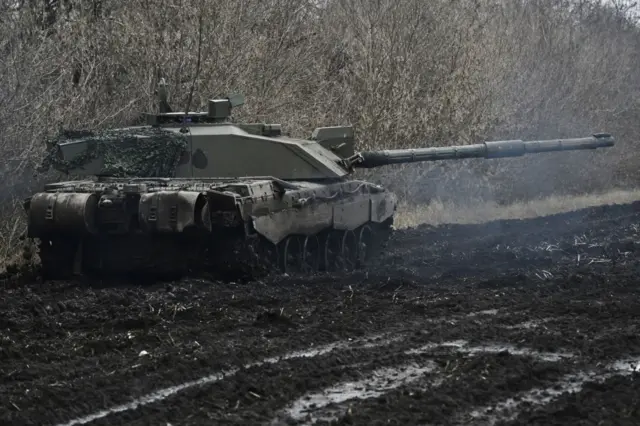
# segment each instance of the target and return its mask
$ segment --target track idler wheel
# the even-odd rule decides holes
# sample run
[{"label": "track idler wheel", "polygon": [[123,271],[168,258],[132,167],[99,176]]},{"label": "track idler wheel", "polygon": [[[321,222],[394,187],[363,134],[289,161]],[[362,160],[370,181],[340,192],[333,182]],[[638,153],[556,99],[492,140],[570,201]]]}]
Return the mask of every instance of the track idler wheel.
[{"label": "track idler wheel", "polygon": [[338,268],[339,259],[341,255],[342,237],[342,232],[333,230],[327,233],[323,242],[323,269],[328,272],[335,272]]},{"label": "track idler wheel", "polygon": [[358,237],[357,252],[357,267],[359,268],[367,266],[375,256],[376,252],[379,248],[376,240],[376,236],[372,228],[368,225],[363,225],[357,232]]},{"label": "track idler wheel", "polygon": [[289,236],[281,244],[280,266],[283,273],[288,274],[300,273],[303,269],[303,246],[304,242],[303,237],[297,236]]},{"label": "track idler wheel", "polygon": [[281,249],[280,245],[276,245],[269,241],[261,238],[255,244],[254,248],[253,263],[252,267],[256,270],[256,272],[269,274],[280,269],[281,265],[280,261],[281,257],[280,249]]},{"label": "track idler wheel", "polygon": [[338,258],[338,269],[347,272],[355,270],[357,266],[358,254],[358,238],[355,232],[348,230],[343,232],[342,238],[340,255]]},{"label": "track idler wheel", "polygon": [[358,256],[357,254],[358,240],[358,236],[352,231],[349,230],[345,231],[332,231],[327,234],[324,243],[324,269],[329,272],[345,272],[352,271],[356,268]]},{"label": "track idler wheel", "polygon": [[321,262],[321,247],[319,239],[316,235],[305,236],[302,249],[302,272],[309,274],[319,271]]}]

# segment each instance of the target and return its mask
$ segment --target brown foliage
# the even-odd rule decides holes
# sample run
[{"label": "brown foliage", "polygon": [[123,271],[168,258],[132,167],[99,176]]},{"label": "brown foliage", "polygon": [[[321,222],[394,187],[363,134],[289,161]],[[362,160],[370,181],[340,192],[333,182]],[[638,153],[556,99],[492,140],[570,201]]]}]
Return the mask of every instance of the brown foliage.
[{"label": "brown foliage", "polygon": [[[640,35],[636,21],[619,1],[616,8],[585,0],[323,0],[235,0],[221,3],[210,0],[58,0],[39,0],[28,2],[0,2],[0,75],[4,83],[0,89],[0,186],[4,211],[16,215],[15,201],[54,176],[33,176],[43,148],[42,138],[62,128],[97,128],[135,123],[140,112],[155,109],[154,92],[160,77],[168,81],[173,108],[185,108],[195,80],[191,110],[204,107],[207,98],[240,91],[249,99],[238,118],[280,122],[295,136],[306,137],[314,126],[346,123],[356,125],[360,149],[475,143],[481,139],[583,136],[598,131],[611,131],[621,142],[607,152],[547,155],[532,159],[419,165],[390,168],[365,177],[384,181],[408,200],[424,202],[436,198],[457,202],[470,197],[505,201],[528,199],[560,191],[573,192],[600,190],[634,184],[637,177],[633,138],[640,132]],[[10,217],[0,229],[0,235],[10,246],[20,227]],[[203,30],[200,63],[197,73],[199,30]]]}]

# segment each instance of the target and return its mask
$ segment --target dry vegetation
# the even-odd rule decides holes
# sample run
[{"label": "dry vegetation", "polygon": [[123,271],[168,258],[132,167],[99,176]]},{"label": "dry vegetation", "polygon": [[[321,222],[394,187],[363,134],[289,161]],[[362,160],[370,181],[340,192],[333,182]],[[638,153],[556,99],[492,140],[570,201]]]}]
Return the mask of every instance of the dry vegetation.
[{"label": "dry vegetation", "polygon": [[424,224],[435,226],[443,224],[479,224],[494,220],[525,219],[563,213],[603,205],[610,205],[627,204],[640,200],[640,190],[613,190],[607,192],[576,196],[569,196],[565,195],[557,196],[552,195],[546,198],[512,203],[508,205],[501,205],[483,200],[477,200],[476,205],[471,202],[464,205],[436,200],[426,205],[418,205],[401,201],[398,210],[398,214],[394,224],[396,228],[409,228]]},{"label": "dry vegetation", "polygon": [[[169,82],[172,106],[184,108],[195,80],[192,108],[204,106],[207,98],[240,91],[249,99],[237,118],[281,122],[295,136],[307,137],[314,126],[347,123],[357,126],[360,149],[473,143],[485,139],[569,137],[609,130],[620,140],[616,147],[605,151],[488,162],[479,161],[394,167],[363,176],[389,184],[410,205],[464,205],[469,199],[501,204],[527,201],[552,194],[576,194],[634,186],[638,178],[635,136],[640,133],[640,30],[623,0],[606,7],[592,0],[237,0],[218,2],[211,0],[35,0],[28,1],[0,0],[0,113],[1,243],[0,257],[10,255],[24,225],[18,201],[44,181],[60,177],[34,175],[43,147],[43,138],[62,128],[95,128],[136,123],[138,112],[155,109],[154,90],[160,77]],[[201,68],[197,71],[199,28],[202,34]]]}]

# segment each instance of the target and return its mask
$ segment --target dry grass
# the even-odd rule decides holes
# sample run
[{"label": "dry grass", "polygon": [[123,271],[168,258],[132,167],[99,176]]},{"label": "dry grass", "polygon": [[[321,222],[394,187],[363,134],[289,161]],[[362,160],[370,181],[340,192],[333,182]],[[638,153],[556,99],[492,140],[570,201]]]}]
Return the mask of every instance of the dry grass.
[{"label": "dry grass", "polygon": [[0,276],[8,272],[15,272],[19,270],[25,271],[24,270],[35,267],[39,265],[39,259],[35,256],[36,251],[34,246],[30,245],[29,247],[21,247],[2,257],[0,257]]},{"label": "dry grass", "polygon": [[515,203],[508,205],[500,205],[496,203],[482,202],[476,205],[470,204],[463,206],[458,206],[452,203],[444,203],[436,200],[427,205],[412,205],[405,202],[400,203],[395,223],[397,229],[413,227],[423,224],[427,224],[435,226],[443,224],[476,224],[495,220],[514,219],[525,219],[567,212],[602,205],[626,204],[640,200],[640,190],[636,191],[619,190],[600,194],[593,194],[581,196],[553,196],[542,199]]}]

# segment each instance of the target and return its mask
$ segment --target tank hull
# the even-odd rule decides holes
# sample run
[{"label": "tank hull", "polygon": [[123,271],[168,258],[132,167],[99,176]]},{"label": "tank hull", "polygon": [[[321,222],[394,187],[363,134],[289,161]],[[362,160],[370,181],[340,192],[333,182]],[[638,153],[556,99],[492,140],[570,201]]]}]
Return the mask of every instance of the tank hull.
[{"label": "tank hull", "polygon": [[285,273],[313,273],[321,271],[348,270],[364,266],[376,257],[389,235],[396,206],[396,197],[382,187],[363,181],[314,182],[310,181],[284,181],[269,177],[237,179],[137,179],[115,178],[92,181],[72,181],[47,185],[44,191],[33,195],[25,205],[28,217],[28,237],[39,240],[43,279],[68,279],[74,276],[104,277],[129,275],[159,279],[176,279],[186,274],[205,274],[223,278],[253,278],[257,275],[277,271]]}]

